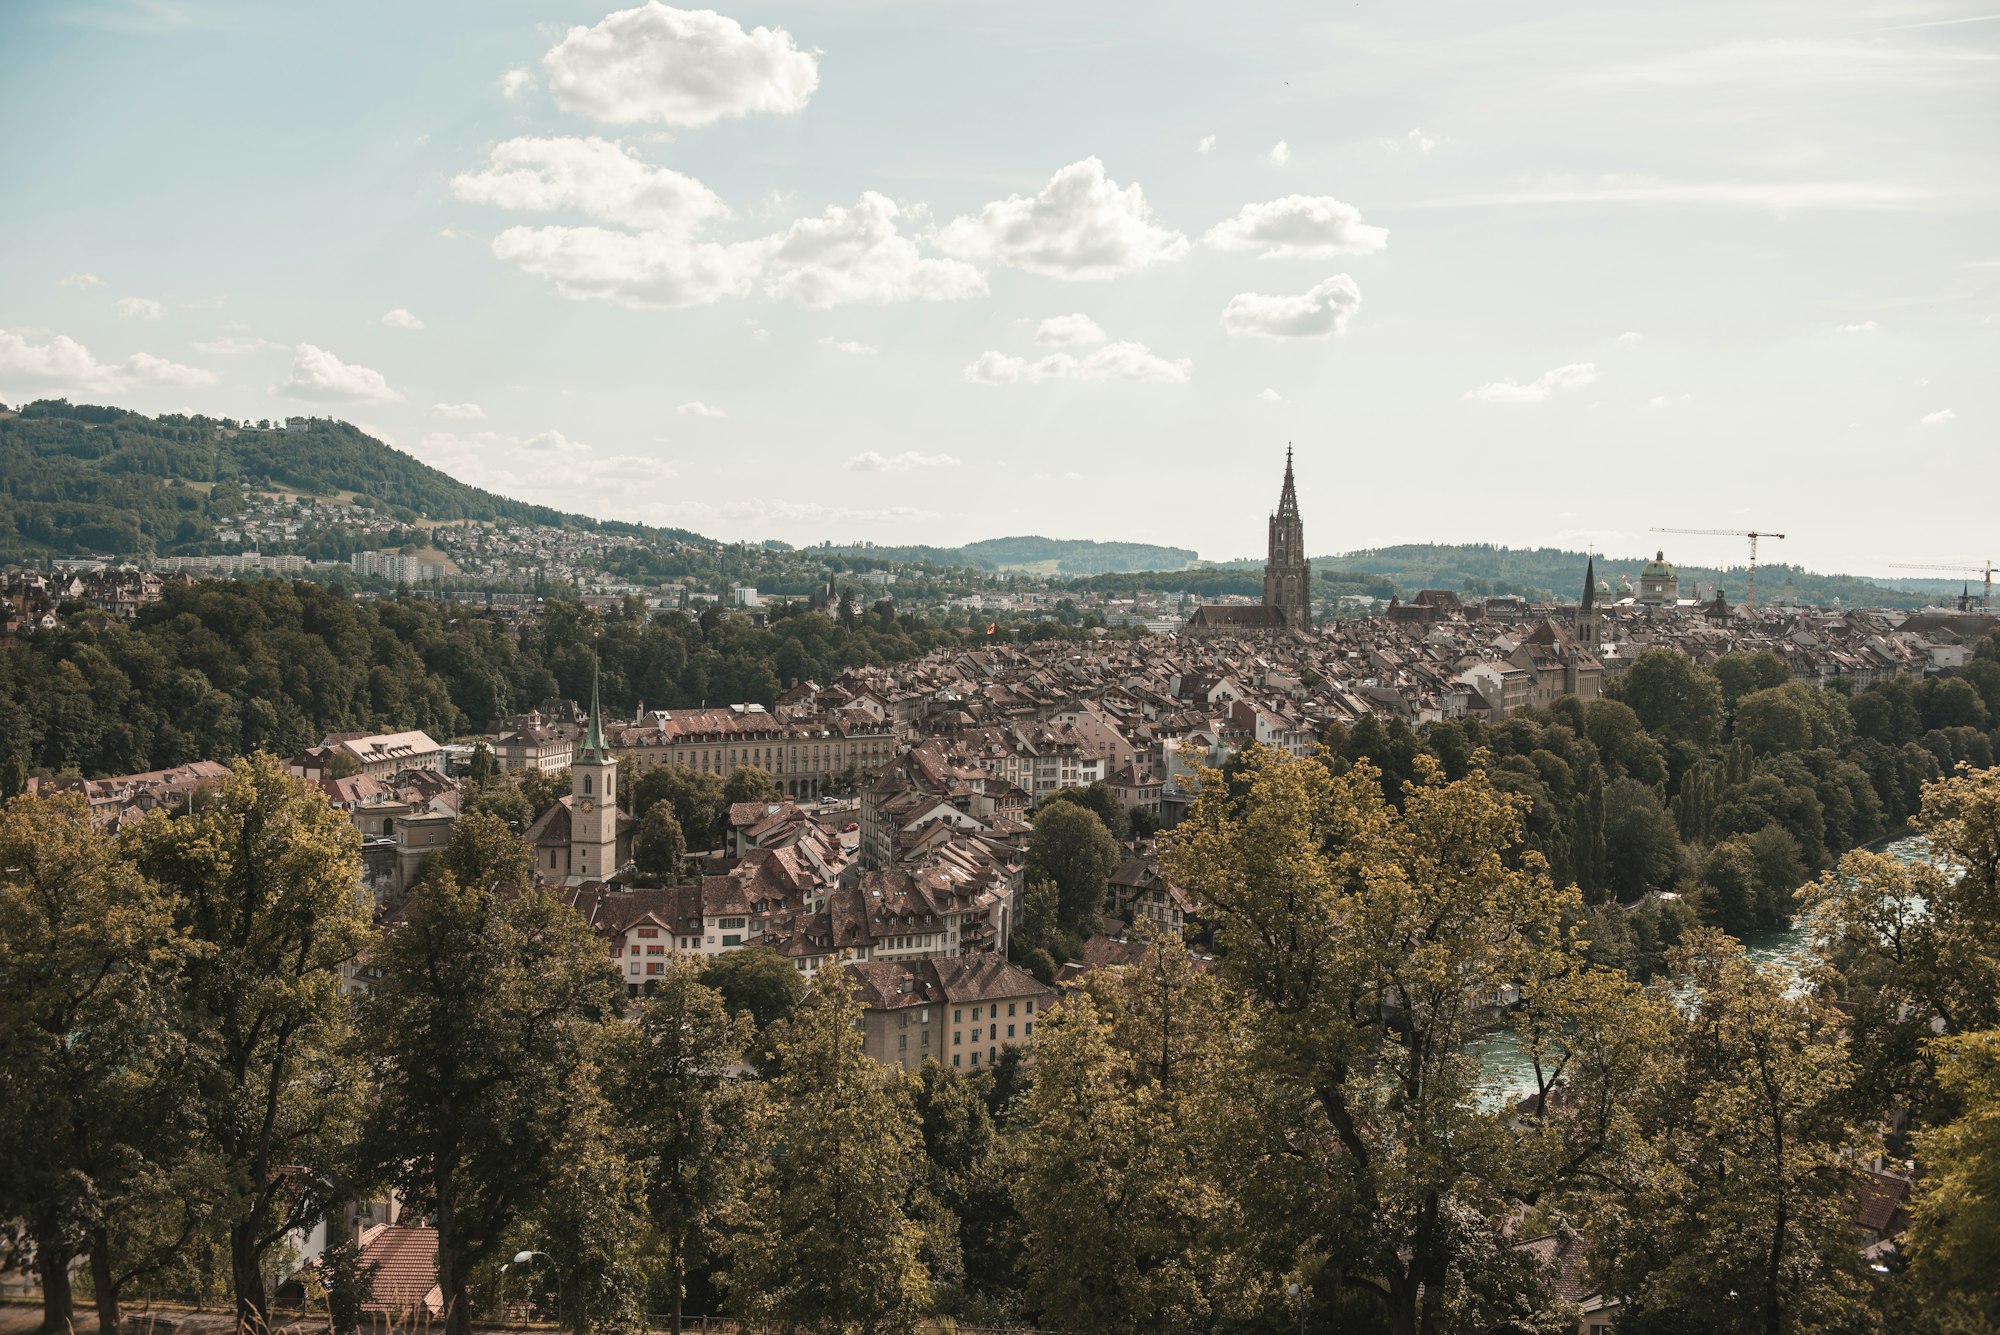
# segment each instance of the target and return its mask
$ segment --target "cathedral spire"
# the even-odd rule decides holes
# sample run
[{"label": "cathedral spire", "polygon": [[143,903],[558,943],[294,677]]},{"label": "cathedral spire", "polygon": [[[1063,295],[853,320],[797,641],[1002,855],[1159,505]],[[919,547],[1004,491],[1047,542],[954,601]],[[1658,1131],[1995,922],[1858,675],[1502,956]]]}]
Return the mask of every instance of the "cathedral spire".
[{"label": "cathedral spire", "polygon": [[1281,518],[1297,518],[1298,510],[1293,471],[1293,447],[1288,443],[1286,464],[1278,513]]},{"label": "cathedral spire", "polygon": [[584,751],[594,759],[602,759],[606,749],[602,729],[599,689],[600,665],[594,661],[592,692]]},{"label": "cathedral spire", "polygon": [[1594,553],[1587,558],[1586,578],[1579,609],[1586,611],[1593,609],[1595,605],[1595,596],[1596,582],[1594,574]]}]

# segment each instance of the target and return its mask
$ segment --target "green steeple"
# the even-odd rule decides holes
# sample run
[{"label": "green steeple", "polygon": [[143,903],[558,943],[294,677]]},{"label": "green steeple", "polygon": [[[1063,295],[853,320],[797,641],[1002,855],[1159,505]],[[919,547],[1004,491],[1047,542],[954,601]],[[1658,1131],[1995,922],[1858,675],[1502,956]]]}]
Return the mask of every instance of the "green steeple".
[{"label": "green steeple", "polygon": [[599,666],[594,662],[592,694],[584,750],[588,757],[599,761],[603,759],[606,749],[601,723],[601,714],[599,694]]}]

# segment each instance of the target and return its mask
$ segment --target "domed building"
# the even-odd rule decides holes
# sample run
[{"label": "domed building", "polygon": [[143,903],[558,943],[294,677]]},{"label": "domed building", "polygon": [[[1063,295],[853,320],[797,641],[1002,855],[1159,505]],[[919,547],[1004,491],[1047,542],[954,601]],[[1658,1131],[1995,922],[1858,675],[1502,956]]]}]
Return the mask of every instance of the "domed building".
[{"label": "domed building", "polygon": [[1636,603],[1646,607],[1671,607],[1678,603],[1680,588],[1676,567],[1665,560],[1663,550],[1658,550],[1654,559],[1642,569]]}]

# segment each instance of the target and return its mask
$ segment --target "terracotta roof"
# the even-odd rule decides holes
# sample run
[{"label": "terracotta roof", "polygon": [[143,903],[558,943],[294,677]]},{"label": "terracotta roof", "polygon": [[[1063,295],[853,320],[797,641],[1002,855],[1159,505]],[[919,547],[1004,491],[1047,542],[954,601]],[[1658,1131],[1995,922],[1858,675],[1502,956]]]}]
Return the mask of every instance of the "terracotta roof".
[{"label": "terracotta roof", "polygon": [[442,1296],[437,1283],[437,1233],[434,1228],[381,1223],[362,1233],[360,1262],[363,1267],[374,1265],[373,1300],[365,1305],[366,1310],[402,1314],[412,1313],[420,1307],[434,1317],[442,1313]]}]

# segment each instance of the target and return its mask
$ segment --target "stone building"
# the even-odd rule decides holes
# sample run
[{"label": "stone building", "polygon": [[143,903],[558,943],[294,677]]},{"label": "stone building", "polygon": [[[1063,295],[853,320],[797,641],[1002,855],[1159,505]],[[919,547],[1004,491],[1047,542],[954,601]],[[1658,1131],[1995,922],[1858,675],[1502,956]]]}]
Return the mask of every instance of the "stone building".
[{"label": "stone building", "polygon": [[1310,565],[1306,554],[1294,480],[1292,451],[1289,446],[1279,505],[1269,520],[1262,602],[1258,605],[1205,604],[1196,608],[1187,625],[1189,632],[1202,633],[1259,631],[1308,630],[1312,627]]}]

